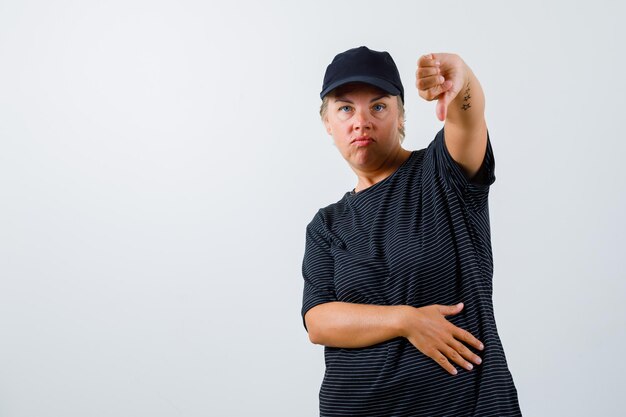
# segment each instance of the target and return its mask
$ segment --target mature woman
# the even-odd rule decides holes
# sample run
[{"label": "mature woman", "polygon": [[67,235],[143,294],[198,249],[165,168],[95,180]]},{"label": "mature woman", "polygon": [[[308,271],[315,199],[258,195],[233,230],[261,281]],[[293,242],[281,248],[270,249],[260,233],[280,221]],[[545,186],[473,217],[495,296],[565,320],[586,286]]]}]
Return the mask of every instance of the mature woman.
[{"label": "mature woman", "polygon": [[404,92],[399,74],[390,54],[359,47],[337,55],[327,69],[323,82],[321,116],[327,131],[358,178],[355,188],[335,203],[319,210],[306,229],[306,247],[303,264],[304,290],[302,314],[311,342],[325,346],[326,371],[320,392],[321,416],[520,416],[517,394],[496,328],[492,302],[492,260],[487,199],[489,187],[494,181],[494,159],[484,118],[484,95],[477,78],[460,57],[453,54],[429,54],[419,58],[416,84],[421,98],[438,101],[436,114],[446,124],[426,149],[412,152],[401,147],[404,134]]}]

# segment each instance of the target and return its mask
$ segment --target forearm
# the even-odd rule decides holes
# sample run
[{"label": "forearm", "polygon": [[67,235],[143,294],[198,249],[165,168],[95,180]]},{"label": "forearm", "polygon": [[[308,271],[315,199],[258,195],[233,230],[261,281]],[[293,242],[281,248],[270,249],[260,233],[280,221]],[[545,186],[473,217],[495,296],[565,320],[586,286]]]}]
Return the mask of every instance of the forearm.
[{"label": "forearm", "polygon": [[366,347],[392,339],[403,335],[403,318],[407,308],[413,308],[408,306],[386,306],[337,302],[331,302],[318,305],[314,307],[306,313],[305,318],[310,339],[313,343],[331,347],[354,348]]},{"label": "forearm", "polygon": [[482,164],[486,150],[487,142],[487,128],[484,116],[485,98],[481,85],[472,71],[466,66],[467,70],[463,88],[449,105],[444,128],[444,132],[446,145],[452,157],[464,170],[470,179],[474,177]]},{"label": "forearm", "polygon": [[463,307],[463,302],[452,306],[440,305],[431,305],[418,308],[406,305],[394,306],[387,306],[356,304],[341,302],[330,302],[315,306],[306,313],[305,318],[310,340],[314,343],[331,347],[350,348],[361,348],[370,346],[399,337],[404,337],[414,346],[452,374],[457,374],[456,369],[450,364],[449,359],[469,370],[474,369],[471,363],[480,364],[482,359],[466,346],[472,346],[481,351],[485,346],[470,333],[450,323],[445,317],[458,314]]}]

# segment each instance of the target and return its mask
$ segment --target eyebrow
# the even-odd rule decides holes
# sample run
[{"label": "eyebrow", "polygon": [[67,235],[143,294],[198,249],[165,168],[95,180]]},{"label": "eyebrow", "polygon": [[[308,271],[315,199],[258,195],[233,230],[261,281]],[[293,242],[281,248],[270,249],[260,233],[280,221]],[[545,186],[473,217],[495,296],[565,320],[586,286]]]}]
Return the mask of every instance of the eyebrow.
[{"label": "eyebrow", "polygon": [[[335,98],[335,102],[346,102],[352,104],[353,104],[353,102],[343,97],[337,97],[339,98]],[[390,95],[389,94],[385,94],[374,98],[370,101],[370,103],[381,99],[381,98],[390,97]]]}]

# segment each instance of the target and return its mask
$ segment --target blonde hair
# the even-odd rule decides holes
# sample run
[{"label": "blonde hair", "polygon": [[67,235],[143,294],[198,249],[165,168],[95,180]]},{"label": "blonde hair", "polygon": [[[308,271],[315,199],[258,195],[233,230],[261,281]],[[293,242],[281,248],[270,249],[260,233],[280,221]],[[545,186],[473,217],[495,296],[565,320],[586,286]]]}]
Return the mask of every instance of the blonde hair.
[{"label": "blonde hair", "polygon": [[[399,114],[402,121],[398,127],[398,131],[400,143],[402,143],[405,137],[405,130],[404,126],[405,118],[405,113],[404,104],[400,96],[396,96],[398,105]],[[330,93],[323,98],[321,105],[319,113],[323,122],[326,117],[327,112],[330,99]]]}]

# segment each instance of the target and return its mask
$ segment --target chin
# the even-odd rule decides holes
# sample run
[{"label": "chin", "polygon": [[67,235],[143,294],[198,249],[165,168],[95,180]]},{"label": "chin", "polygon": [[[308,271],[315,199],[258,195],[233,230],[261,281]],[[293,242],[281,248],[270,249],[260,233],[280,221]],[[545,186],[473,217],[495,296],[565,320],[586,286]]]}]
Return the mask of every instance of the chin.
[{"label": "chin", "polygon": [[356,166],[365,166],[377,159],[375,154],[364,149],[360,149],[347,157],[346,159],[351,165]]}]

